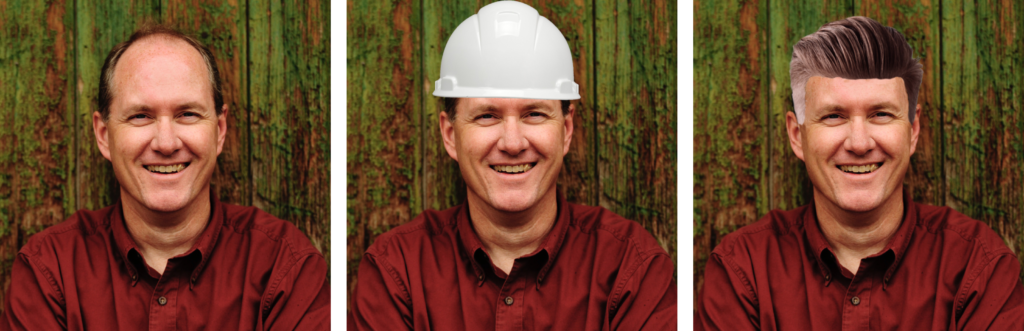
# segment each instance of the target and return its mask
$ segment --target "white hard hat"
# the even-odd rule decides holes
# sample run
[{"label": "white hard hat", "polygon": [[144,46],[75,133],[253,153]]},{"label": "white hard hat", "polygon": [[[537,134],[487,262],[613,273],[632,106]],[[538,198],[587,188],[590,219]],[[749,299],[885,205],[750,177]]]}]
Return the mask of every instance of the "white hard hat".
[{"label": "white hard hat", "polygon": [[433,96],[461,98],[465,97],[570,100],[580,99],[578,84],[574,82],[572,56],[567,42],[557,27],[528,5],[514,1],[500,1],[482,7],[477,14],[463,21],[450,36],[444,50],[441,62],[440,77],[435,83]]}]

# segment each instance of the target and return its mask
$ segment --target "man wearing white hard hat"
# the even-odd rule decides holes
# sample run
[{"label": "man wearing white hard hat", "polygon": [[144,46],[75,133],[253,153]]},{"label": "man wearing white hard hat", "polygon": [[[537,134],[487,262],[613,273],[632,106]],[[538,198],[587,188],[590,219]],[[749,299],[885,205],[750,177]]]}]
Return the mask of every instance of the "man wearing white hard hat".
[{"label": "man wearing white hard hat", "polygon": [[572,100],[580,98],[569,47],[559,30],[532,7],[515,1],[501,1],[486,6],[459,26],[450,37],[443,54],[439,79],[435,83],[434,95],[444,99],[445,108],[438,121],[447,154],[457,162],[467,187],[467,202],[444,211],[427,210],[413,220],[378,237],[362,258],[348,323],[350,329],[367,330],[663,330],[676,328],[676,289],[671,258],[639,224],[601,208],[568,203],[555,187],[564,156],[568,152],[574,127]]}]

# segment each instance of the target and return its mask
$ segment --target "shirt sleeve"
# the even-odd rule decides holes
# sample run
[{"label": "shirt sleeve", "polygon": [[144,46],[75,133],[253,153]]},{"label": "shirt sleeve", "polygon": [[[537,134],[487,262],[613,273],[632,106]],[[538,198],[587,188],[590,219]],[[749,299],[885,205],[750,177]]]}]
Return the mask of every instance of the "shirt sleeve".
[{"label": "shirt sleeve", "polygon": [[264,308],[260,310],[265,313],[263,330],[326,330],[330,328],[330,287],[327,277],[328,270],[325,259],[320,254],[308,254],[301,258],[291,267],[289,272],[283,275],[276,285],[269,288],[270,293],[264,299]]},{"label": "shirt sleeve", "polygon": [[358,270],[357,286],[353,292],[348,321],[348,330],[412,330],[411,308],[408,304],[409,296],[404,285],[395,278],[393,274],[394,270],[390,268],[368,252],[363,257]]},{"label": "shirt sleeve", "polygon": [[66,320],[63,296],[56,286],[56,281],[51,273],[43,266],[34,264],[35,260],[23,253],[19,253],[13,264],[10,289],[7,293],[5,309],[0,317],[0,330],[66,330]]},{"label": "shirt sleeve", "polygon": [[673,274],[674,266],[668,255],[662,251],[653,255],[640,265],[622,286],[622,294],[617,296],[619,300],[612,299],[609,310],[615,309],[609,313],[611,330],[675,330],[677,323],[677,292]]},{"label": "shirt sleeve", "polygon": [[748,279],[734,269],[732,264],[724,257],[717,253],[713,253],[706,264],[703,288],[698,297],[695,330],[759,330],[757,323],[759,313],[756,296]]},{"label": "shirt sleeve", "polygon": [[989,264],[977,272],[977,276],[964,285],[969,290],[960,292],[958,298],[966,298],[962,305],[959,299],[956,304],[963,307],[950,329],[963,330],[1021,330],[1024,326],[1024,289],[1019,278],[1021,267],[1019,262],[1013,254],[1008,253],[999,255]]}]

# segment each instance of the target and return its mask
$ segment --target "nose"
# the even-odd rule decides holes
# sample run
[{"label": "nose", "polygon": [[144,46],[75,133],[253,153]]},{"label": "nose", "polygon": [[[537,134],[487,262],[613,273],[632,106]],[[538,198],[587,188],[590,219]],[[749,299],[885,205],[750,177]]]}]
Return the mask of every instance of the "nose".
[{"label": "nose", "polygon": [[865,155],[876,148],[876,143],[870,133],[869,125],[865,119],[861,117],[855,117],[850,124],[850,131],[844,144],[844,148],[855,155]]},{"label": "nose", "polygon": [[156,127],[156,131],[150,145],[151,148],[158,153],[169,156],[171,155],[182,147],[182,142],[176,131],[172,118],[162,117],[157,119]]},{"label": "nose", "polygon": [[508,116],[502,124],[502,134],[497,144],[498,149],[510,155],[514,156],[526,150],[529,143],[525,136],[521,130],[522,128],[517,117],[513,116]]}]

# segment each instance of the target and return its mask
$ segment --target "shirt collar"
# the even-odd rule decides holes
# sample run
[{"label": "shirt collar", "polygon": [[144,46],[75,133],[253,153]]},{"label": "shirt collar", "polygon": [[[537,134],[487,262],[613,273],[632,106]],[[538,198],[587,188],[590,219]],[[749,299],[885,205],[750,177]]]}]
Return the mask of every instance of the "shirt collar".
[{"label": "shirt collar", "polygon": [[[880,256],[891,251],[894,257],[893,261],[886,270],[883,280],[883,286],[887,285],[892,275],[900,264],[905,254],[911,238],[918,223],[917,211],[914,207],[912,198],[908,190],[904,187],[903,200],[904,212],[900,226],[884,249],[878,253],[867,258],[872,258]],[[822,258],[826,252],[834,255],[833,250],[820,229],[816,215],[814,199],[805,211],[803,219],[805,227],[805,233],[807,241],[810,246],[811,259],[815,261],[826,280],[826,285],[832,280],[831,271]]]},{"label": "shirt collar", "polygon": [[[201,256],[200,261],[192,271],[190,279],[190,287],[197,281],[199,275],[209,261],[224,223],[224,207],[211,189],[210,196],[211,214],[205,229],[201,232],[197,241],[188,251],[173,258],[175,259],[197,253]],[[130,261],[130,254],[140,254],[138,245],[128,231],[124,222],[122,204],[119,198],[114,206],[110,221],[113,237],[119,256],[128,272],[133,286],[137,283],[140,277],[139,272]]]},{"label": "shirt collar", "polygon": [[[554,264],[564,240],[571,221],[566,201],[560,190],[557,194],[557,209],[555,223],[536,251],[521,257],[526,258],[536,256],[547,257],[537,275],[537,281],[538,287]],[[468,203],[463,203],[456,216],[458,237],[462,247],[464,256],[469,261],[474,273],[477,275],[478,285],[482,285],[486,275],[484,267],[478,263],[476,257],[480,255],[486,256],[489,262],[489,257],[484,249],[481,241],[472,226],[469,216]]]}]

